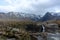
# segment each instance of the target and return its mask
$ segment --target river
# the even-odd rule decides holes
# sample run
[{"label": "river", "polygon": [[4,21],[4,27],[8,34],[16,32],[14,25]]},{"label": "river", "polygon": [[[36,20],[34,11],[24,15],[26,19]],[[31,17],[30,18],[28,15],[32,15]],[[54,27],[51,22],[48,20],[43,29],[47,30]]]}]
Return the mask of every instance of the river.
[{"label": "river", "polygon": [[50,33],[48,33],[47,38],[47,40],[60,40],[60,33],[54,33],[56,34]]}]

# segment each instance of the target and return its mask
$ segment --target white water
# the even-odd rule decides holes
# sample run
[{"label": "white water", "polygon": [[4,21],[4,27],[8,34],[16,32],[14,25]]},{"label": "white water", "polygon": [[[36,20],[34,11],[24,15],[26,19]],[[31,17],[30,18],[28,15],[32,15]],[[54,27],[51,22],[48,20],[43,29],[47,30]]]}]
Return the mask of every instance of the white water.
[{"label": "white water", "polygon": [[[47,38],[47,40],[60,40],[60,33],[56,34],[50,33],[48,33]],[[36,40],[42,40],[44,39],[40,36],[33,36],[38,39]]]},{"label": "white water", "polygon": [[43,24],[42,26],[43,30],[43,32],[45,32],[45,28]]},{"label": "white water", "polygon": [[[39,35],[40,36],[33,36],[38,39],[36,40],[43,40],[43,38]],[[45,32],[45,28],[43,24],[42,27],[43,29],[42,32]]]},{"label": "white water", "polygon": [[[48,35],[47,36],[47,40],[60,40],[60,33],[56,32],[55,34],[53,33],[47,33]],[[40,36],[33,36],[38,39],[36,40],[42,40],[44,39]],[[45,32],[45,28],[43,24],[42,26],[43,28],[43,32]]]},{"label": "white water", "polygon": [[60,33],[54,33],[56,34],[50,33],[49,32],[47,36],[48,40],[54,39],[52,40],[60,40]]}]

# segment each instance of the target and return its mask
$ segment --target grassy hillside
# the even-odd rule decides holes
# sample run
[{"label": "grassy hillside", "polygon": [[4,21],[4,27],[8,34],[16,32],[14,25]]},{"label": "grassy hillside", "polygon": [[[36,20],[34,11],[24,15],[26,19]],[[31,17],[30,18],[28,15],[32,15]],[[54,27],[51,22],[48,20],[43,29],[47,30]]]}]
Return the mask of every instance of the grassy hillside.
[{"label": "grassy hillside", "polygon": [[1,33],[0,33],[2,36],[1,37],[3,38],[10,37],[14,36],[20,40],[31,40],[29,32],[24,28],[28,27],[25,25],[33,25],[34,28],[35,26],[37,23],[37,22],[30,21],[24,20],[25,21],[20,21],[16,20],[18,21],[14,20],[15,21],[11,20],[0,20],[0,32],[3,32]]},{"label": "grassy hillside", "polygon": [[[34,22],[29,20],[28,22],[26,19],[25,21],[19,21],[17,20],[17,21],[14,20],[14,21],[13,20],[0,20],[0,32],[3,32],[3,33],[0,33],[2,36],[3,38],[8,36],[8,37],[12,37],[14,34],[16,38],[18,37],[19,40],[31,40],[31,36],[30,36],[30,33],[28,32],[28,30],[25,29],[27,27],[27,25],[31,26],[34,29],[35,32],[37,30],[39,29],[40,26],[39,25],[44,24],[46,28],[46,32],[52,31],[52,29],[49,28],[49,27],[47,27],[47,24],[49,24],[49,23],[55,23],[58,24],[60,26],[60,20],[50,20],[50,21],[46,21],[46,22]],[[60,32],[60,29],[59,29],[59,32]],[[48,29],[47,29],[48,28]],[[32,30],[32,29],[31,29]],[[48,31],[47,31],[48,30]]]}]

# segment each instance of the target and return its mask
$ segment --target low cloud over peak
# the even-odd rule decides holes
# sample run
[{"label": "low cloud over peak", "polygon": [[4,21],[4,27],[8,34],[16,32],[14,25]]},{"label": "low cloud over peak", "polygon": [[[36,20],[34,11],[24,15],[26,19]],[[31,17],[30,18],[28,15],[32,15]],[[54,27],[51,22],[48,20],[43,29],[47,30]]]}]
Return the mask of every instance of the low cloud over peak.
[{"label": "low cloud over peak", "polygon": [[[17,11],[17,12],[27,12],[27,13],[41,14],[41,15],[44,15],[45,12],[50,11],[51,12],[53,11],[53,12],[60,12],[60,8],[59,8],[60,7],[60,1],[59,0],[0,0],[0,11],[3,11],[3,12],[9,12],[9,11]],[[43,14],[42,14],[43,13]]]}]

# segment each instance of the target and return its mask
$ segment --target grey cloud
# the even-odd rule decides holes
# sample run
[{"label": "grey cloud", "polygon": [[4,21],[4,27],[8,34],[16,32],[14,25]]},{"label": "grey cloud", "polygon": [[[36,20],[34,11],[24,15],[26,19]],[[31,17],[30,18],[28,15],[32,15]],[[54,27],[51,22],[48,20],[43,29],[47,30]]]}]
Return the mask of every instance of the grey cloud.
[{"label": "grey cloud", "polygon": [[57,7],[58,8],[60,9],[60,0],[51,0],[49,3],[45,4],[44,4],[32,5],[32,6],[35,10],[34,9],[35,12],[34,13],[38,14],[36,13],[43,15],[47,12],[49,11],[50,12],[55,12]]},{"label": "grey cloud", "polygon": [[[49,0],[49,2],[42,3],[42,2],[40,3],[39,1],[41,0],[25,0],[21,2],[21,4],[22,6],[20,6],[20,4],[18,5],[17,4],[13,4],[14,6],[16,6],[15,8],[13,8],[13,6],[12,5],[8,5],[11,6],[11,8],[8,7],[8,9],[14,10],[13,11],[18,11],[19,12],[33,13],[33,14],[37,14],[37,15],[44,15],[47,12],[49,11],[49,12],[55,12],[55,11],[59,11],[60,10],[60,0]],[[17,3],[22,0],[19,0]],[[17,7],[20,6],[19,8],[16,8]],[[12,9],[15,9],[15,10]],[[24,3],[24,2],[26,2]],[[44,1],[44,0],[43,1]],[[16,2],[16,1],[15,1]],[[30,2],[30,3],[29,2]],[[26,4],[25,4],[26,3]],[[22,4],[23,4],[23,5]],[[17,5],[17,6],[16,5]],[[26,7],[27,6],[27,7]],[[2,7],[3,8],[3,7]],[[7,7],[6,7],[7,8]],[[1,8],[0,9],[1,9]],[[16,9],[15,8],[16,8]],[[4,10],[4,9],[3,9]]]}]

